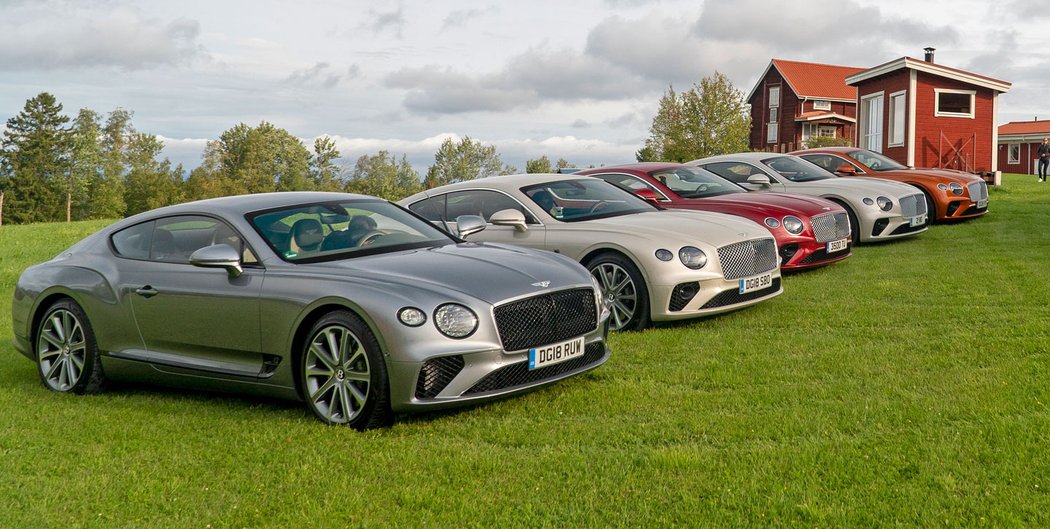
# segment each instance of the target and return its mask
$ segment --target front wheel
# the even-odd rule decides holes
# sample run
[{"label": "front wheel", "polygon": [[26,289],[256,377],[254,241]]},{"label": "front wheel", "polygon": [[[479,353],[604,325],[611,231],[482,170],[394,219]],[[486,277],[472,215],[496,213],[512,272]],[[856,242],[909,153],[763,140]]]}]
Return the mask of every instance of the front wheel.
[{"label": "front wheel", "polygon": [[630,260],[618,254],[612,253],[604,253],[590,260],[586,265],[593,277],[597,279],[604,297],[610,309],[610,330],[640,330],[649,325],[650,318],[648,292],[642,275]]},{"label": "front wheel", "polygon": [[304,396],[308,405],[317,417],[328,424],[344,424],[360,430],[381,427],[390,424],[392,415],[389,404],[388,376],[378,343],[368,326],[357,316],[347,311],[336,311],[325,316],[312,326],[302,357],[301,379]]},{"label": "front wheel", "polygon": [[97,345],[92,328],[85,312],[76,302],[70,299],[65,299],[50,305],[36,332],[36,354],[41,380],[50,389],[57,392],[80,394],[96,393],[102,390],[105,382]]},{"label": "front wheel", "polygon": [[931,196],[924,189],[923,194],[926,205],[927,211],[927,224],[930,225],[934,224],[936,221],[936,213],[935,204]]}]

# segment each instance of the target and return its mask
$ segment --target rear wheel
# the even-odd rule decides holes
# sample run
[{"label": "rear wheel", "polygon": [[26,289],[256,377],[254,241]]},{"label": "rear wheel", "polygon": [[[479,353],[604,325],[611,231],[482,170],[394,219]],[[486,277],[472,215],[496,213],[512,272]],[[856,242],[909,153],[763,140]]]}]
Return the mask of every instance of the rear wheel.
[{"label": "rear wheel", "polygon": [[309,333],[309,339],[302,354],[301,377],[303,393],[308,405],[317,417],[329,424],[344,424],[360,430],[385,426],[391,423],[392,415],[389,404],[388,376],[378,343],[368,326],[357,316],[347,311],[336,311],[327,315],[314,324]]},{"label": "rear wheel", "polygon": [[642,275],[631,261],[621,255],[613,253],[603,253],[589,260],[586,266],[598,281],[603,295],[610,309],[610,330],[640,330],[648,326],[650,319],[648,292]]},{"label": "rear wheel", "polygon": [[81,307],[71,299],[65,299],[55,303],[49,307],[36,332],[36,354],[41,380],[52,391],[80,394],[97,393],[103,389],[105,379],[102,369],[95,337],[87,316]]}]

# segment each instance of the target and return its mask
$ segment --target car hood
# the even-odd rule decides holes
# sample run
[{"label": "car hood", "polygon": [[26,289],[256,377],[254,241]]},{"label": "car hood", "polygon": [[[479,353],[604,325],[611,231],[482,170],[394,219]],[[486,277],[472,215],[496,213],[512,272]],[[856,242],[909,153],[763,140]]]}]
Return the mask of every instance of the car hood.
[{"label": "car hood", "polygon": [[769,231],[761,225],[742,217],[707,211],[683,210],[667,209],[591,220],[583,223],[567,223],[567,226],[589,230],[607,232],[621,238],[630,236],[649,240],[658,245],[675,244],[688,244],[696,242],[703,242],[717,247],[747,239],[762,237],[771,237]]},{"label": "car hood", "polygon": [[831,211],[842,210],[841,206],[822,198],[788,193],[736,193],[734,194],[698,199],[689,201],[708,207],[715,207],[724,208],[725,213],[740,214],[749,214],[753,216],[780,216],[789,214],[805,217],[810,217]]},{"label": "car hood", "polygon": [[860,179],[844,178],[828,179],[789,184],[788,189],[809,189],[824,192],[847,194],[857,194],[873,198],[877,195],[885,195],[891,197],[899,198],[919,193],[919,189],[913,186],[889,180],[882,180],[875,178]]},{"label": "car hood", "polygon": [[494,304],[513,298],[571,286],[590,285],[591,281],[587,270],[570,259],[550,252],[486,243],[463,243],[432,248],[402,251],[310,265],[311,270],[346,277],[353,280],[400,284],[412,288],[426,289],[436,292],[450,290]]},{"label": "car hood", "polygon": [[948,169],[924,168],[914,168],[891,171],[879,172],[874,172],[869,176],[878,177],[886,175],[895,174],[908,178],[930,179],[939,183],[947,183],[956,182],[964,185],[983,180],[976,175]]}]

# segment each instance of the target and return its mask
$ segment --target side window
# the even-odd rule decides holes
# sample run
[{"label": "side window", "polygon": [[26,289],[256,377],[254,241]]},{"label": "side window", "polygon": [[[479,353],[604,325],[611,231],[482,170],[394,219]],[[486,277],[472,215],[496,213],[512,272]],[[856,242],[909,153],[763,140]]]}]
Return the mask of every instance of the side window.
[{"label": "side window", "polygon": [[226,224],[210,217],[196,216],[177,216],[156,220],[148,259],[164,262],[188,264],[190,255],[198,249],[216,244],[227,244],[239,251],[245,264],[257,263],[258,259],[244,243],[240,236]]},{"label": "side window", "polygon": [[509,209],[517,210],[523,214],[528,224],[538,224],[536,218],[517,201],[507,195],[496,191],[486,190],[470,190],[450,193],[447,196],[446,212],[448,221],[453,222],[461,215],[478,215],[488,221],[492,214],[498,211]]},{"label": "side window", "polygon": [[[830,172],[834,173],[838,167],[844,164],[854,165],[839,157],[827,154],[808,154],[800,156],[804,159]],[[854,166],[855,170],[860,171],[860,169]]]},{"label": "side window", "polygon": [[748,177],[754,174],[759,174],[766,175],[762,171],[746,163],[730,162],[718,162],[703,166],[703,168],[731,181],[738,184],[746,184]]},{"label": "side window", "polygon": [[613,184],[631,191],[635,191],[643,189],[649,189],[657,191],[646,183],[635,177],[623,174],[598,174],[594,176]]},{"label": "side window", "polygon": [[416,202],[408,206],[411,211],[421,216],[425,219],[432,222],[441,222],[445,220],[446,198],[447,195],[441,195]]},{"label": "side window", "polygon": [[148,259],[150,251],[153,231],[155,222],[151,221],[132,226],[115,233],[111,237],[111,241],[114,249],[119,256],[135,259]]}]

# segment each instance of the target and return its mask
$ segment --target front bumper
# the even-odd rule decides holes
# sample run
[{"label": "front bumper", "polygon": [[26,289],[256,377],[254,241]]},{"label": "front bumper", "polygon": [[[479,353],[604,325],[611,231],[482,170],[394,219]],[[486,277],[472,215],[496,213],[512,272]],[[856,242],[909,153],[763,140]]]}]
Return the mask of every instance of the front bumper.
[{"label": "front bumper", "polygon": [[[772,298],[783,293],[779,269],[771,271],[773,281],[769,287],[743,294],[739,293],[739,280],[728,280],[721,277],[672,285],[654,285],[651,298],[654,304],[651,311],[653,321],[670,321],[723,313],[741,309]],[[685,292],[688,296],[695,288],[695,294],[686,301],[683,300],[683,287],[689,288]]]}]

